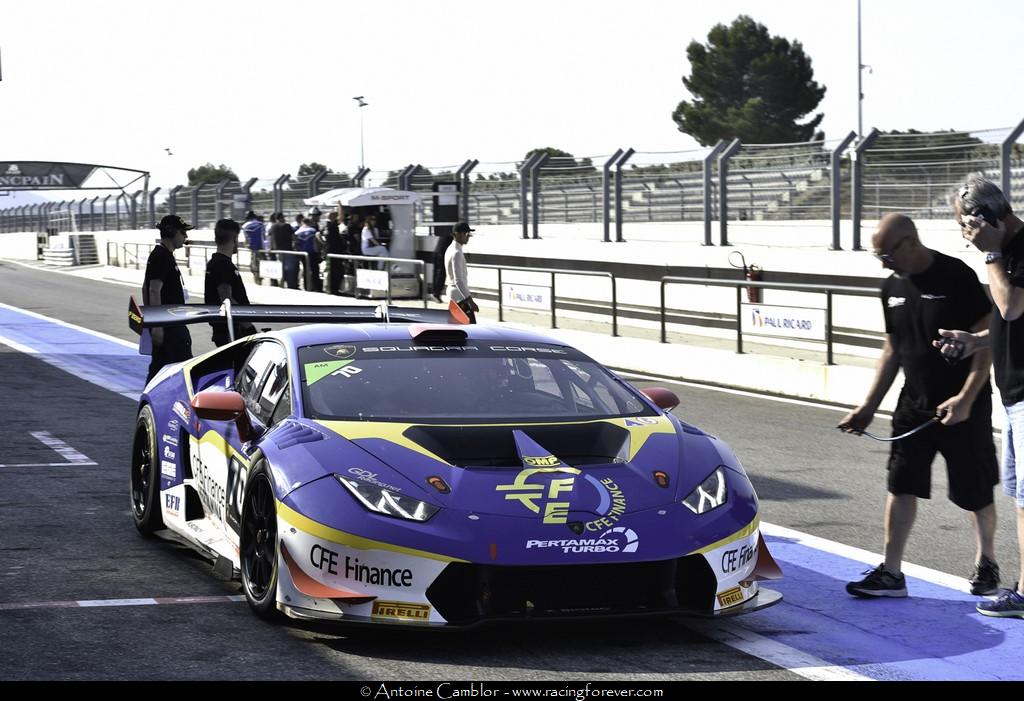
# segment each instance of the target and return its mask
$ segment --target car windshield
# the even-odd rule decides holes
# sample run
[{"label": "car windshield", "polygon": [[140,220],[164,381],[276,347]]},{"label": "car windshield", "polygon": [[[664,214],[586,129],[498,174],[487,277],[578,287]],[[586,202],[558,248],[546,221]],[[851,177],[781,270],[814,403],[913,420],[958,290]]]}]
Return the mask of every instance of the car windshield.
[{"label": "car windshield", "polygon": [[655,415],[652,409],[607,370],[574,349],[556,345],[536,344],[517,346],[486,342],[467,342],[463,345],[423,345],[412,342],[366,342],[309,346],[298,349],[305,411],[310,418],[337,420],[389,420],[414,423],[495,423],[528,421],[539,422]]}]

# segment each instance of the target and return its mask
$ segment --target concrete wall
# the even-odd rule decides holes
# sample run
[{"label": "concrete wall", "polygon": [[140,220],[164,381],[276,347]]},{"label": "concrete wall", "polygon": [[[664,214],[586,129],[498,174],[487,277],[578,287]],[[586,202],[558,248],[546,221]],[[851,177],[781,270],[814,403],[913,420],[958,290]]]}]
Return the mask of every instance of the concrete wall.
[{"label": "concrete wall", "polygon": [[37,241],[35,232],[12,232],[10,233],[0,233],[0,258],[20,260],[37,260]]}]

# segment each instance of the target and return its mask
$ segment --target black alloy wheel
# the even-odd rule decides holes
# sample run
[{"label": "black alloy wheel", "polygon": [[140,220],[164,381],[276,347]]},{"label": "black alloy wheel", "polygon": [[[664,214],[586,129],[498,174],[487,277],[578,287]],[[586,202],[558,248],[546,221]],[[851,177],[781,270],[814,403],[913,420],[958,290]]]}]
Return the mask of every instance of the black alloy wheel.
[{"label": "black alloy wheel", "polygon": [[130,476],[130,489],[133,521],[140,532],[147,535],[164,528],[159,501],[160,474],[159,469],[159,454],[157,448],[152,409],[147,405],[140,411],[137,421],[132,452]]},{"label": "black alloy wheel", "polygon": [[261,461],[254,469],[247,482],[243,504],[241,522],[240,547],[241,573],[244,592],[250,606],[260,617],[271,617],[277,613],[276,602],[278,575],[278,540],[276,506],[274,493],[265,462]]}]

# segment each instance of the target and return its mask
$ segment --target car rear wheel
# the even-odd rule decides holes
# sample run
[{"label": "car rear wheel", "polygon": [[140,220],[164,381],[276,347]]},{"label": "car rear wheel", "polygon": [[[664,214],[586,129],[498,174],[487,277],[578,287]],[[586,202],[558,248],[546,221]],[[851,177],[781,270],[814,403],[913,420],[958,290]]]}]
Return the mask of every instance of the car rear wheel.
[{"label": "car rear wheel", "polygon": [[275,497],[267,464],[260,459],[247,479],[240,523],[240,561],[243,590],[250,607],[259,617],[270,618],[277,616],[276,600],[278,579],[278,551],[279,545]]},{"label": "car rear wheel", "polygon": [[148,405],[143,407],[138,415],[132,451],[130,487],[132,514],[135,525],[140,532],[147,535],[164,528],[159,501],[160,475],[159,466],[160,458],[156,443],[156,432],[152,409]]}]

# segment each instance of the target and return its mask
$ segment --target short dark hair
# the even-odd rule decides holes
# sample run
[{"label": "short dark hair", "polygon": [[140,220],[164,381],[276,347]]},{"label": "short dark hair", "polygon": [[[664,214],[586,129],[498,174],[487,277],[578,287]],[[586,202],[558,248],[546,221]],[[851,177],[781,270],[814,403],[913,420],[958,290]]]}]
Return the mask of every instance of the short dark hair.
[{"label": "short dark hair", "polygon": [[214,231],[215,237],[215,241],[218,246],[229,241],[237,241],[237,237],[240,231],[240,227],[238,223],[231,219],[221,219],[216,222]]}]

